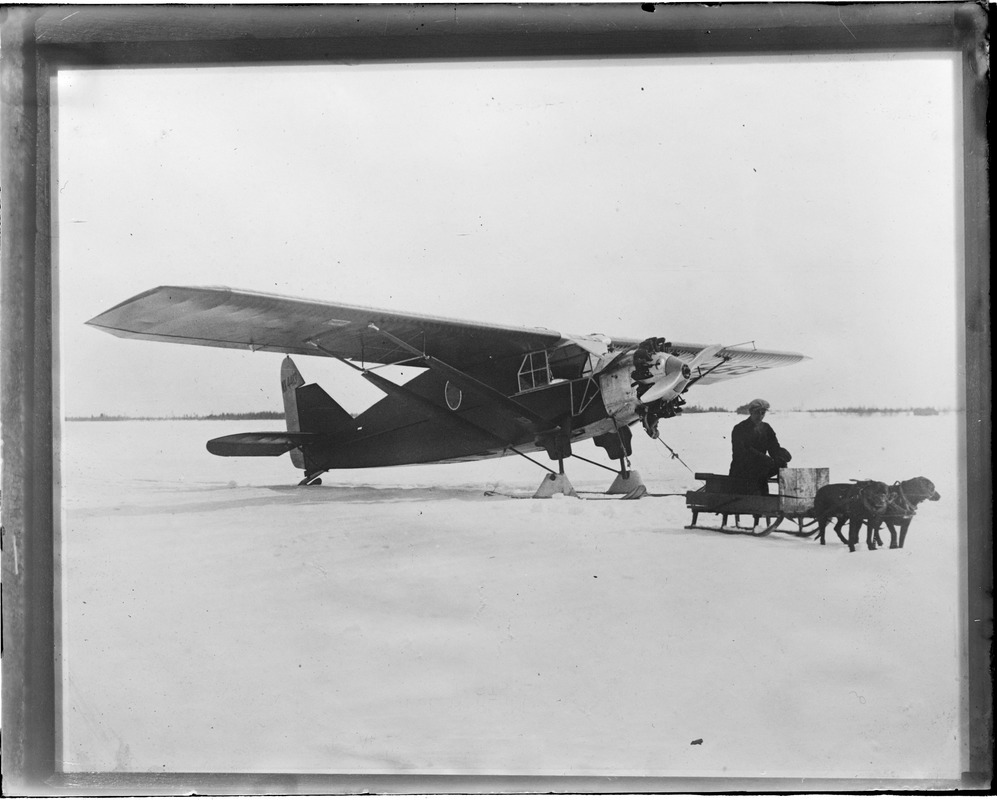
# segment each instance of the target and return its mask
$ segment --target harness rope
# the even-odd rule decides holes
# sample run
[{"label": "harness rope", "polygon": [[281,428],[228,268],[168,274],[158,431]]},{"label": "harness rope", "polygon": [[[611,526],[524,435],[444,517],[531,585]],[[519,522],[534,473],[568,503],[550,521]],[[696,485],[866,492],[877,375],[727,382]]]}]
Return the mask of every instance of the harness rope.
[{"label": "harness rope", "polygon": [[894,485],[904,505],[902,507],[898,505],[896,507],[898,511],[905,515],[913,515],[916,511],[916,504],[911,502],[911,501],[906,495],[903,488],[902,482],[897,481]]},{"label": "harness rope", "polygon": [[871,499],[868,493],[869,485],[873,481],[856,481],[852,479],[856,484],[855,488],[856,495],[846,495],[840,499],[829,513],[836,516],[849,510],[850,503],[857,497],[864,509],[873,515],[878,516],[884,514],[888,506],[884,497],[884,504],[882,508],[878,510],[871,505]]},{"label": "harness rope", "polygon": [[694,470],[693,470],[682,460],[680,456],[659,437],[657,440],[660,443],[671,453],[671,458],[676,459],[686,467],[691,473],[695,474]]}]

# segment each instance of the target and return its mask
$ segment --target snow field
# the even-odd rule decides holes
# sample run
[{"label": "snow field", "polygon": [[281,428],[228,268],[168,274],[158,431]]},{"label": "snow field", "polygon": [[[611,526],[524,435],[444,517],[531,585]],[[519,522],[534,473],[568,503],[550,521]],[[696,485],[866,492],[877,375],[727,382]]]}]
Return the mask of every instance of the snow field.
[{"label": "snow field", "polygon": [[[649,497],[638,501],[555,499],[539,501],[485,495],[485,490],[531,494],[543,474],[522,459],[335,473],[320,487],[301,488],[287,459],[218,459],[204,452],[203,441],[255,423],[161,422],[65,423],[63,430],[63,751],[66,770],[475,774],[954,778],[961,772],[959,542],[958,416],[860,418],[834,415],[780,414],[770,420],[800,466],[830,466],[832,481],[874,476],[889,481],[926,474],[936,482],[943,501],[923,504],[904,550],[849,553],[832,535],[827,546],[778,533],[762,539],[683,529],[690,519],[682,497]],[[697,471],[725,472],[732,415],[704,414],[662,422],[662,437]],[[653,493],[678,493],[698,486],[689,471],[636,429],[634,464]],[[613,475],[571,460],[567,472],[579,490],[604,490]]]}]

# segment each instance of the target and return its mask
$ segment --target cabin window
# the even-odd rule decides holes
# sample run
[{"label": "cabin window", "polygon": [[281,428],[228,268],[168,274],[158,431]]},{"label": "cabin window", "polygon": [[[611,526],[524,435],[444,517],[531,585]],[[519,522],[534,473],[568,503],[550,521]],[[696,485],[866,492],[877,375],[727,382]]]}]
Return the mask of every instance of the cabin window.
[{"label": "cabin window", "polygon": [[520,392],[548,385],[552,380],[550,370],[547,351],[538,351],[525,355],[518,374]]},{"label": "cabin window", "polygon": [[597,359],[589,353],[574,345],[569,345],[553,351],[549,357],[550,373],[553,379],[562,379],[573,380],[583,377],[592,372]]}]

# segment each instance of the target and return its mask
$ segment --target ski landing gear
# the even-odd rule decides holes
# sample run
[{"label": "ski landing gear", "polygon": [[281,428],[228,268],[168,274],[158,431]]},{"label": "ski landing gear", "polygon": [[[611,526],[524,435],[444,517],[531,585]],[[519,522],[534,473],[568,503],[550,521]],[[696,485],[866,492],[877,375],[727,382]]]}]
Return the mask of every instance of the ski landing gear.
[{"label": "ski landing gear", "polygon": [[648,492],[638,472],[630,469],[629,457],[632,453],[632,431],[627,427],[619,427],[614,431],[594,437],[592,442],[606,451],[608,457],[618,460],[620,464],[620,469],[606,493],[624,495],[624,499],[639,498]]},{"label": "ski landing gear", "polygon": [[557,494],[576,497],[577,493],[565,474],[563,465],[564,459],[572,456],[570,420],[565,420],[559,428],[541,435],[536,443],[545,448],[550,459],[558,461],[558,473],[549,472],[534,495],[534,498],[549,498]]},{"label": "ski landing gear", "polygon": [[647,493],[646,487],[643,483],[641,476],[637,471],[628,469],[628,464],[621,462],[621,469],[616,478],[606,493],[613,495],[623,495],[627,498],[636,498],[642,496]]},{"label": "ski landing gear", "polygon": [[559,468],[557,473],[551,472],[547,474],[539,487],[533,496],[536,499],[547,499],[559,494],[570,497],[578,497],[577,493],[569,480],[563,470],[563,460],[559,460]]}]

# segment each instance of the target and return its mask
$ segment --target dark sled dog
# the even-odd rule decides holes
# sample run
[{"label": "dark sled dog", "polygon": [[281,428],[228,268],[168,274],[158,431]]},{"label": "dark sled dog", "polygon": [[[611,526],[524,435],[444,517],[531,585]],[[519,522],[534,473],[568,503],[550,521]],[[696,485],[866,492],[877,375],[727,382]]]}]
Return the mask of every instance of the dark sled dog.
[{"label": "dark sled dog", "polygon": [[[814,502],[814,516],[819,524],[816,536],[824,546],[826,526],[832,517],[837,519],[834,529],[840,540],[849,546],[849,551],[854,552],[861,526],[873,524],[884,515],[888,507],[889,487],[882,481],[864,480],[846,484],[829,484],[818,489]],[[849,536],[847,540],[842,533],[843,526],[847,521],[849,525]]]},{"label": "dark sled dog", "polygon": [[873,522],[873,526],[869,533],[870,549],[875,549],[875,545],[882,546],[882,541],[879,536],[880,525],[885,523],[890,532],[891,541],[890,549],[903,548],[910,524],[919,504],[925,500],[934,501],[940,500],[940,495],[935,488],[933,482],[922,476],[903,481],[899,481],[888,488],[887,507],[883,515]]}]

